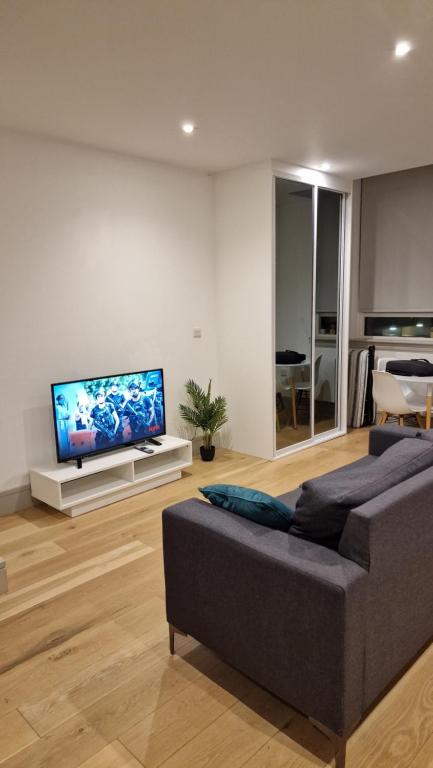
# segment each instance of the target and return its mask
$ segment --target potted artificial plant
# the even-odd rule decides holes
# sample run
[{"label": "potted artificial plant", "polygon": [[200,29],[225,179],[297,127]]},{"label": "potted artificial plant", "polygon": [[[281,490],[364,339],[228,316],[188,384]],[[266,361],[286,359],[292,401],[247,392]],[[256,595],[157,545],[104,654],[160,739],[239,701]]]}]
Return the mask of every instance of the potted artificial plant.
[{"label": "potted artificial plant", "polygon": [[201,457],[203,461],[212,461],[215,454],[215,447],[212,443],[214,434],[228,421],[227,412],[227,405],[225,397],[221,396],[217,396],[212,401],[211,392],[211,378],[206,391],[191,379],[186,382],[185,387],[189,402],[186,404],[180,404],[179,408],[182,418],[197,429],[201,429],[203,436],[203,444],[200,448]]}]

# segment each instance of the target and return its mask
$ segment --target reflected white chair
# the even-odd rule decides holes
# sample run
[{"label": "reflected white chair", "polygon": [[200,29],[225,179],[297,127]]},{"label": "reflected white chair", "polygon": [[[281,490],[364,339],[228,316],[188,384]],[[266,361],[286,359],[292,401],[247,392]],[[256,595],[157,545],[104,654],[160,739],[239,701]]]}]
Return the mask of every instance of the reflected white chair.
[{"label": "reflected white chair", "polygon": [[[311,367],[310,363],[307,363],[301,368],[299,380],[295,381],[294,385],[296,390],[302,392],[311,390]],[[316,357],[315,364],[315,389],[317,390],[318,385],[320,364],[322,357],[322,353]]]},{"label": "reflected white chair", "polygon": [[[293,365],[288,364],[283,367],[277,365],[276,380],[276,428],[278,432],[280,430],[279,409],[285,411],[289,420],[290,414],[286,407],[284,400],[284,396],[289,388],[287,382],[297,375],[294,371],[301,366],[299,364]],[[291,410],[291,414],[294,428],[297,429],[296,406],[296,394],[294,390],[292,394]]]},{"label": "reflected white chair", "polygon": [[383,371],[373,370],[373,395],[377,408],[382,413],[378,422],[379,426],[385,423],[389,415],[398,415],[400,427],[404,424],[404,415],[411,415],[415,414],[419,426],[423,429],[423,423],[420,415],[425,412],[425,402],[419,398],[405,394],[398,380],[390,373]]},{"label": "reflected white chair", "polygon": [[[312,387],[311,382],[311,364],[308,362],[294,366],[287,366],[288,372],[285,384],[281,385],[280,392],[283,397],[285,392],[291,397],[293,427],[297,430],[297,405],[296,398],[297,392],[301,393],[310,391]],[[319,376],[319,372],[322,355],[317,355],[315,362],[315,388],[317,389]]]},{"label": "reflected white chair", "polygon": [[276,376],[276,409],[275,413],[276,419],[276,432],[280,431],[281,428],[279,414],[280,411],[286,411],[285,407],[284,402],[282,395],[282,387],[283,385],[280,371],[277,367]]}]

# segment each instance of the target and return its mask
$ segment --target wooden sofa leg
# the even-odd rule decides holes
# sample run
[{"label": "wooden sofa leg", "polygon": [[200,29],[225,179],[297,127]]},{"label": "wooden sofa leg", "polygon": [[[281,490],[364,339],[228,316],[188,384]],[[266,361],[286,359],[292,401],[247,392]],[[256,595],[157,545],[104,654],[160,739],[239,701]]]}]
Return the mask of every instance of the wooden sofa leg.
[{"label": "wooden sofa leg", "polygon": [[174,625],[169,624],[169,644],[170,654],[174,656],[175,650],[175,635],[176,633],[186,637],[188,635],[187,634],[173,626]]},{"label": "wooden sofa leg", "polygon": [[314,719],[310,717],[309,719],[313,726],[323,733],[333,744],[335,751],[335,768],[345,768],[346,764],[346,751],[348,736],[340,736],[331,731],[331,730]]},{"label": "wooden sofa leg", "polygon": [[345,768],[346,764],[346,753],[347,739],[340,737],[336,736],[334,740],[335,748],[336,749],[335,756],[335,768]]}]

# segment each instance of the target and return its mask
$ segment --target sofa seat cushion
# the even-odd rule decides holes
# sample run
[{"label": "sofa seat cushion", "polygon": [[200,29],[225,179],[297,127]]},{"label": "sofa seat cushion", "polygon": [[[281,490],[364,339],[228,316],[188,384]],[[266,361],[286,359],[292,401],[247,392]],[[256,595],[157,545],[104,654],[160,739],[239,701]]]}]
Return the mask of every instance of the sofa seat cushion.
[{"label": "sofa seat cushion", "polygon": [[294,510],[278,499],[258,490],[233,485],[217,484],[199,488],[200,492],[213,504],[264,526],[284,531],[288,531],[291,524]]},{"label": "sofa seat cushion", "polygon": [[357,507],[423,470],[433,466],[433,444],[427,441],[405,438],[392,446],[377,457],[368,457],[370,461],[356,462],[340,469],[303,483],[301,493],[297,502],[289,533],[332,546],[338,546],[338,542],[351,509]]}]

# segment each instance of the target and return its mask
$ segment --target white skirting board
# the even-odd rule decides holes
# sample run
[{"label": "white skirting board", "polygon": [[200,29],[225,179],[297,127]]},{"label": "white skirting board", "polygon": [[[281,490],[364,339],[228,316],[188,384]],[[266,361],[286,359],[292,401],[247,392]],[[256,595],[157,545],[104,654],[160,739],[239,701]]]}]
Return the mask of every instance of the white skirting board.
[{"label": "white skirting board", "polygon": [[82,469],[67,464],[34,468],[30,472],[32,496],[67,515],[73,517],[143,492],[180,478],[182,469],[192,465],[192,445],[190,441],[170,436],[162,436],[160,446],[155,446],[153,454],[144,454],[136,448],[118,450],[104,455],[83,460]]},{"label": "white skirting board", "polygon": [[31,492],[30,485],[22,486],[7,490],[0,493],[0,517],[12,514],[28,508],[32,507],[33,503]]}]

